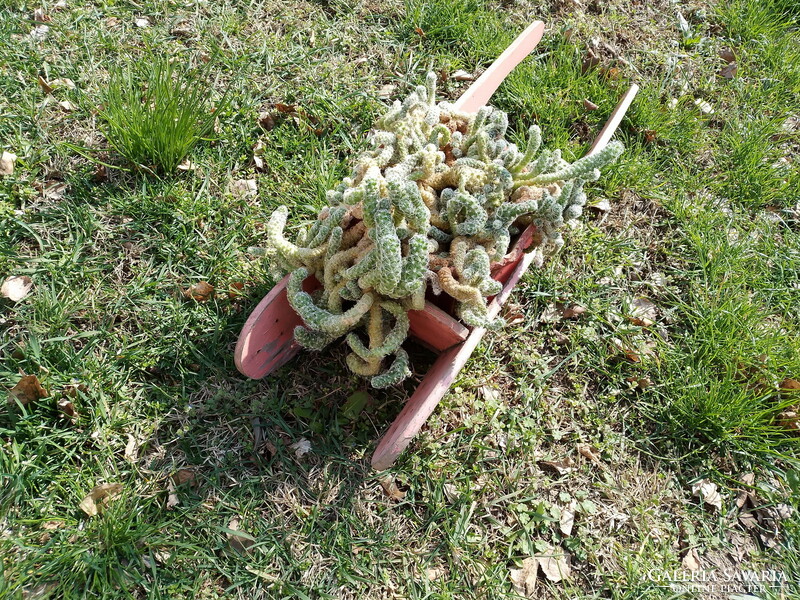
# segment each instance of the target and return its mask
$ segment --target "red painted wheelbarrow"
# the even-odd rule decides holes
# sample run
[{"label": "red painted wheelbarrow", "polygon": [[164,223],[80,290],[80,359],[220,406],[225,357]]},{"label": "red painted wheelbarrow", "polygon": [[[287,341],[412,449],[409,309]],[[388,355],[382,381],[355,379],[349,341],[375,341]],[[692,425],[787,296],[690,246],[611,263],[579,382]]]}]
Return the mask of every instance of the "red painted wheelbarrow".
[{"label": "red painted wheelbarrow", "polygon": [[[371,461],[373,468],[383,470],[390,467],[420,429],[443,397],[487,331],[480,327],[470,329],[442,309],[429,302],[422,311],[410,311],[410,336],[437,353],[438,357],[379,443]],[[287,295],[288,274],[267,295],[257,306],[244,325],[235,350],[235,363],[241,373],[253,379],[263,378],[276,370],[294,357],[302,349],[293,339],[293,329],[304,322],[290,306]],[[514,67],[527,57],[543,36],[544,24],[538,20],[529,26],[455,103],[456,107],[466,112],[478,112]],[[505,258],[492,266],[492,276],[505,285],[488,306],[488,319],[496,317],[515,286],[533,261],[536,253],[526,252],[538,238],[535,226],[529,226],[518,238]],[[592,146],[589,155],[606,147],[639,89],[635,84],[624,95]],[[309,292],[319,284],[311,278],[305,284]]]}]

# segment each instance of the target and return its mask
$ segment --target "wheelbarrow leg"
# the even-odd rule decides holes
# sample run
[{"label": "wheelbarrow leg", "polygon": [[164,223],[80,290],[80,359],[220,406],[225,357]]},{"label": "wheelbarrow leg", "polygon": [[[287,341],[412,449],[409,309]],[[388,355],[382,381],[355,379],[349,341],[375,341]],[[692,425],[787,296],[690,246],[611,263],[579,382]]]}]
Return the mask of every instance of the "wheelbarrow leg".
[{"label": "wheelbarrow leg", "polygon": [[[380,442],[372,457],[371,466],[377,470],[384,470],[392,466],[399,454],[406,448],[441,400],[479,343],[486,332],[486,328],[478,327],[473,329],[468,338],[462,343],[443,352],[437,359]],[[502,306],[510,295],[512,290],[533,261],[535,256],[532,252],[523,255],[515,270],[511,273],[502,290],[491,303],[488,310],[488,318],[493,319],[498,315]]]}]

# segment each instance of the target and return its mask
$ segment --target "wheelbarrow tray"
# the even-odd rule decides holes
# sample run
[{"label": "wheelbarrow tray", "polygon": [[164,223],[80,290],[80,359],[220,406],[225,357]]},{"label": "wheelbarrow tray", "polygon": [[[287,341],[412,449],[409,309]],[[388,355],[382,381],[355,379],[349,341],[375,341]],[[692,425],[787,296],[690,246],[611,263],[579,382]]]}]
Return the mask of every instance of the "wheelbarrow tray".
[{"label": "wheelbarrow tray", "polygon": [[[487,331],[482,327],[468,328],[444,310],[428,301],[423,310],[409,312],[410,327],[409,336],[439,355],[377,446],[370,463],[377,471],[389,468],[414,437],[443,397]],[[288,274],[258,304],[244,325],[235,350],[235,363],[239,371],[250,378],[259,379],[271,374],[298,354],[301,349],[293,337],[294,328],[305,323],[290,306],[287,295]],[[537,20],[529,26],[455,103],[457,108],[465,112],[475,112],[486,103],[511,70],[529,54],[541,39],[545,25]],[[491,266],[493,278],[503,284],[502,290],[492,299],[488,307],[488,319],[495,318],[519,281],[530,266],[535,256],[530,250],[538,238],[536,227],[531,224],[520,234],[507,255]],[[591,147],[589,154],[597,152],[608,144],[639,88],[634,84],[624,95]],[[312,275],[303,284],[304,291],[311,292],[321,286]]]}]

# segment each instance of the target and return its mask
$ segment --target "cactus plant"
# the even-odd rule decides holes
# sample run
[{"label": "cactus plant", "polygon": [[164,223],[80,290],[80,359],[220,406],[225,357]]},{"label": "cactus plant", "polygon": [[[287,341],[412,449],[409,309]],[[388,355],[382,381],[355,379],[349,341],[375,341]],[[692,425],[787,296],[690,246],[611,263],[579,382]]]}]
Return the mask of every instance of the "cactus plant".
[{"label": "cactus plant", "polygon": [[[456,302],[456,315],[470,326],[499,327],[502,320],[488,320],[487,298],[497,294],[502,286],[490,277],[490,264],[504,258],[514,233],[533,222],[542,233],[543,248],[558,249],[563,243],[560,230],[564,223],[579,217],[585,204],[584,182],[597,180],[601,169],[622,154],[623,144],[614,141],[599,152],[569,164],[557,150],[541,149],[542,133],[536,124],[530,128],[524,150],[504,139],[509,120],[505,113],[486,105],[476,115],[459,112],[452,103],[435,101],[436,76],[429,72],[425,85],[418,86],[404,101],[396,101],[370,134],[370,148],[359,157],[351,174],[327,194],[327,204],[310,227],[300,232],[294,244],[283,236],[289,209],[280,206],[273,214],[267,227],[267,253],[271,266],[279,273],[291,272],[287,297],[306,326],[295,329],[295,338],[304,348],[319,349],[343,335],[351,351],[346,360],[351,371],[369,378],[375,388],[394,385],[409,375],[408,356],[401,346],[409,331],[407,311],[423,309],[426,292],[449,294]],[[323,287],[312,295],[302,290],[302,281],[313,274]]]}]

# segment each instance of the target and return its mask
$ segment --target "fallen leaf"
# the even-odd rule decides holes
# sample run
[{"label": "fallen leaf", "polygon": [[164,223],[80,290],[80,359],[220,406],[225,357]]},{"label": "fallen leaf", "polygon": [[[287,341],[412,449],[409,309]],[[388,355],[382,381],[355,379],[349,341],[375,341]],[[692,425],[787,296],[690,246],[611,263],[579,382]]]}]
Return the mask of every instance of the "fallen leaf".
[{"label": "fallen leaf", "polygon": [[272,130],[276,124],[275,118],[272,112],[262,112],[259,116],[258,121],[259,125],[264,129],[268,131]]},{"label": "fallen leaf", "polygon": [[385,84],[379,89],[378,94],[379,98],[384,99],[388,99],[392,97],[396,89],[396,85],[392,84]]},{"label": "fallen leaf", "polygon": [[43,600],[51,597],[51,592],[59,585],[59,581],[49,581],[44,583],[31,584],[24,586],[21,591],[21,596],[22,600]]},{"label": "fallen leaf", "polygon": [[578,444],[577,449],[579,453],[586,458],[590,460],[596,465],[603,469],[608,467],[601,461],[598,450],[594,447],[587,444]]},{"label": "fallen leaf", "polygon": [[787,378],[780,382],[779,389],[783,392],[788,392],[787,394],[783,394],[784,396],[789,397],[794,393],[800,392],[800,381],[795,380]]},{"label": "fallen leaf", "polygon": [[0,296],[8,299],[14,302],[18,302],[28,296],[33,286],[33,282],[31,278],[27,276],[9,276],[0,287]]},{"label": "fallen leaf", "polygon": [[481,386],[480,390],[481,394],[486,401],[491,402],[496,402],[500,400],[500,392],[495,388],[488,386]]},{"label": "fallen leaf", "polygon": [[386,475],[379,478],[379,482],[384,491],[391,499],[399,501],[404,499],[407,493],[399,488],[395,479],[392,475]]},{"label": "fallen leaf", "polygon": [[205,281],[201,281],[192,285],[186,290],[184,292],[184,297],[200,302],[205,302],[209,300],[213,297],[215,290],[214,286]]},{"label": "fallen leaf", "polygon": [[611,202],[609,202],[607,198],[602,198],[599,200],[589,205],[589,208],[593,208],[595,210],[602,212],[607,212],[611,211]]},{"label": "fallen leaf", "polygon": [[49,32],[49,26],[45,25],[38,25],[31,31],[30,36],[35,40],[41,41],[46,38]]},{"label": "fallen leaf", "polygon": [[521,569],[510,569],[509,573],[514,589],[517,594],[531,598],[535,598],[535,587],[536,589],[539,562],[536,557],[527,557],[522,562]]},{"label": "fallen leaf", "polygon": [[562,311],[556,305],[551,303],[544,310],[539,317],[539,322],[548,323],[554,323],[560,321],[562,317]]},{"label": "fallen leaf", "polygon": [[141,28],[145,28],[149,26],[150,22],[148,18],[146,17],[137,17],[139,18],[135,18],[134,23],[137,27]]},{"label": "fallen leaf", "polygon": [[0,157],[0,175],[9,175],[13,174],[14,170],[14,165],[17,158],[15,154],[5,151],[3,151]]},{"label": "fallen leaf", "polygon": [[264,142],[260,140],[252,147],[253,157],[253,163],[256,171],[260,172],[264,172],[266,169],[266,164],[263,158],[263,155],[266,147]]},{"label": "fallen leaf", "polygon": [[443,576],[447,574],[446,569],[439,567],[429,568],[425,569],[425,575],[429,581],[435,581],[439,579]]},{"label": "fallen leaf", "polygon": [[301,438],[300,440],[290,445],[290,448],[294,450],[296,457],[300,458],[311,451],[311,445],[310,441],[305,438]]},{"label": "fallen leaf", "polygon": [[521,305],[513,302],[508,302],[503,306],[502,315],[507,325],[516,325],[525,322],[525,315]]},{"label": "fallen leaf", "polygon": [[707,504],[716,508],[721,511],[722,507],[722,498],[718,491],[717,485],[707,479],[704,479],[693,484],[691,488],[692,494],[701,498]]},{"label": "fallen leaf", "polygon": [[128,433],[128,441],[125,448],[124,453],[124,458],[131,462],[135,462],[137,457],[138,444],[136,438],[132,435]]},{"label": "fallen leaf", "polygon": [[230,192],[236,197],[239,198],[252,197],[257,195],[258,188],[257,187],[257,183],[255,179],[244,180],[243,178],[232,182],[229,188]]},{"label": "fallen leaf", "polygon": [[562,476],[571,472],[574,470],[574,463],[571,458],[568,457],[560,461],[550,461],[540,460],[536,462],[540,467],[555,472],[559,475]]},{"label": "fallen leaf", "polygon": [[65,101],[60,101],[58,104],[61,109],[65,112],[74,112],[77,108],[74,104],[67,100],[63,100]]},{"label": "fallen leaf", "polygon": [[419,27],[415,27],[415,33],[421,37],[426,37],[424,30]]},{"label": "fallen leaf", "polygon": [[536,556],[540,567],[548,580],[554,583],[557,583],[567,578],[571,575],[571,569],[569,563],[569,557],[566,552],[548,545],[548,547],[543,553]]},{"label": "fallen leaf", "polygon": [[177,170],[184,171],[193,171],[197,169],[197,165],[194,163],[187,157],[177,166]]},{"label": "fallen leaf", "polygon": [[711,104],[705,100],[699,98],[695,99],[694,103],[703,114],[709,115],[714,114],[714,110]]},{"label": "fallen leaf", "polygon": [[70,90],[76,89],[76,84],[71,79],[67,78],[57,78],[57,79],[50,81],[49,84],[54,89],[64,88]]},{"label": "fallen leaf", "polygon": [[172,478],[177,485],[194,485],[196,481],[194,471],[190,469],[186,468],[182,468],[175,472],[172,476]]},{"label": "fallen leaf", "polygon": [[171,35],[178,37],[190,37],[193,32],[193,25],[188,19],[184,19],[179,21],[174,25],[170,31]]},{"label": "fallen leaf", "polygon": [[728,79],[732,79],[736,76],[738,69],[737,64],[734,62],[727,65],[721,69],[720,74],[723,78]]},{"label": "fallen leaf", "polygon": [[79,504],[79,508],[90,517],[97,515],[100,507],[97,503],[102,502],[103,505],[116,498],[122,491],[122,485],[117,483],[110,484],[106,483],[94,487],[91,491]]},{"label": "fallen leaf", "polygon": [[645,297],[636,297],[631,304],[631,311],[629,318],[632,324],[643,327],[649,327],[653,325],[657,316],[657,306]]},{"label": "fallen leaf", "polygon": [[561,514],[559,523],[559,527],[562,533],[567,536],[571,535],[574,526],[575,512],[578,504],[576,499],[572,499],[569,505],[561,509]]},{"label": "fallen leaf", "polygon": [[231,548],[241,553],[250,551],[256,542],[255,538],[249,534],[240,530],[240,520],[235,516],[228,524],[226,535]]},{"label": "fallen leaf", "polygon": [[445,483],[443,486],[443,491],[446,498],[450,503],[454,503],[460,498],[460,494],[457,487],[453,484],[449,483]]},{"label": "fallen leaf", "polygon": [[576,318],[585,313],[587,309],[585,307],[575,304],[574,304],[562,310],[562,317],[568,319],[572,319]]},{"label": "fallen leaf", "polygon": [[598,105],[597,105],[589,100],[584,98],[583,103],[584,109],[588,111],[593,111],[598,109]]},{"label": "fallen leaf", "polygon": [[54,88],[49,84],[45,78],[40,75],[38,78],[38,83],[45,95],[51,94]]},{"label": "fallen leaf", "polygon": [[458,70],[451,74],[451,78],[456,81],[472,81],[476,78],[474,75],[464,70]]},{"label": "fallen leaf", "polygon": [[728,63],[732,62],[736,60],[736,56],[733,50],[729,48],[721,48],[718,52],[718,56],[723,60]]},{"label": "fallen leaf", "polygon": [[33,21],[39,23],[43,23],[50,22],[51,18],[45,13],[43,8],[38,8],[34,10],[33,17]]},{"label": "fallen leaf", "polygon": [[58,0],[53,6],[53,11],[56,12],[67,8],[67,4],[66,0]]},{"label": "fallen leaf", "polygon": [[75,423],[78,417],[78,414],[74,407],[73,403],[69,399],[63,398],[57,402],[57,406],[60,411],[64,414],[69,417],[72,423]]},{"label": "fallen leaf", "polygon": [[28,375],[22,377],[17,383],[9,392],[8,402],[13,405],[17,400],[22,406],[48,396],[48,392],[44,389],[35,375]]},{"label": "fallen leaf", "polygon": [[791,433],[800,434],[800,406],[792,406],[778,413],[776,417],[776,424],[780,427]]},{"label": "fallen leaf", "polygon": [[167,510],[172,510],[176,506],[180,505],[180,501],[176,493],[176,488],[172,478],[168,478],[167,484],[168,486],[168,496],[167,500],[166,505]]},{"label": "fallen leaf", "polygon": [[684,569],[694,572],[700,569],[700,560],[696,548],[690,548],[685,554],[682,559],[682,565]]},{"label": "fallen leaf", "polygon": [[97,165],[95,172],[93,175],[92,180],[96,183],[103,183],[109,179],[109,173],[107,167],[104,165]]}]

